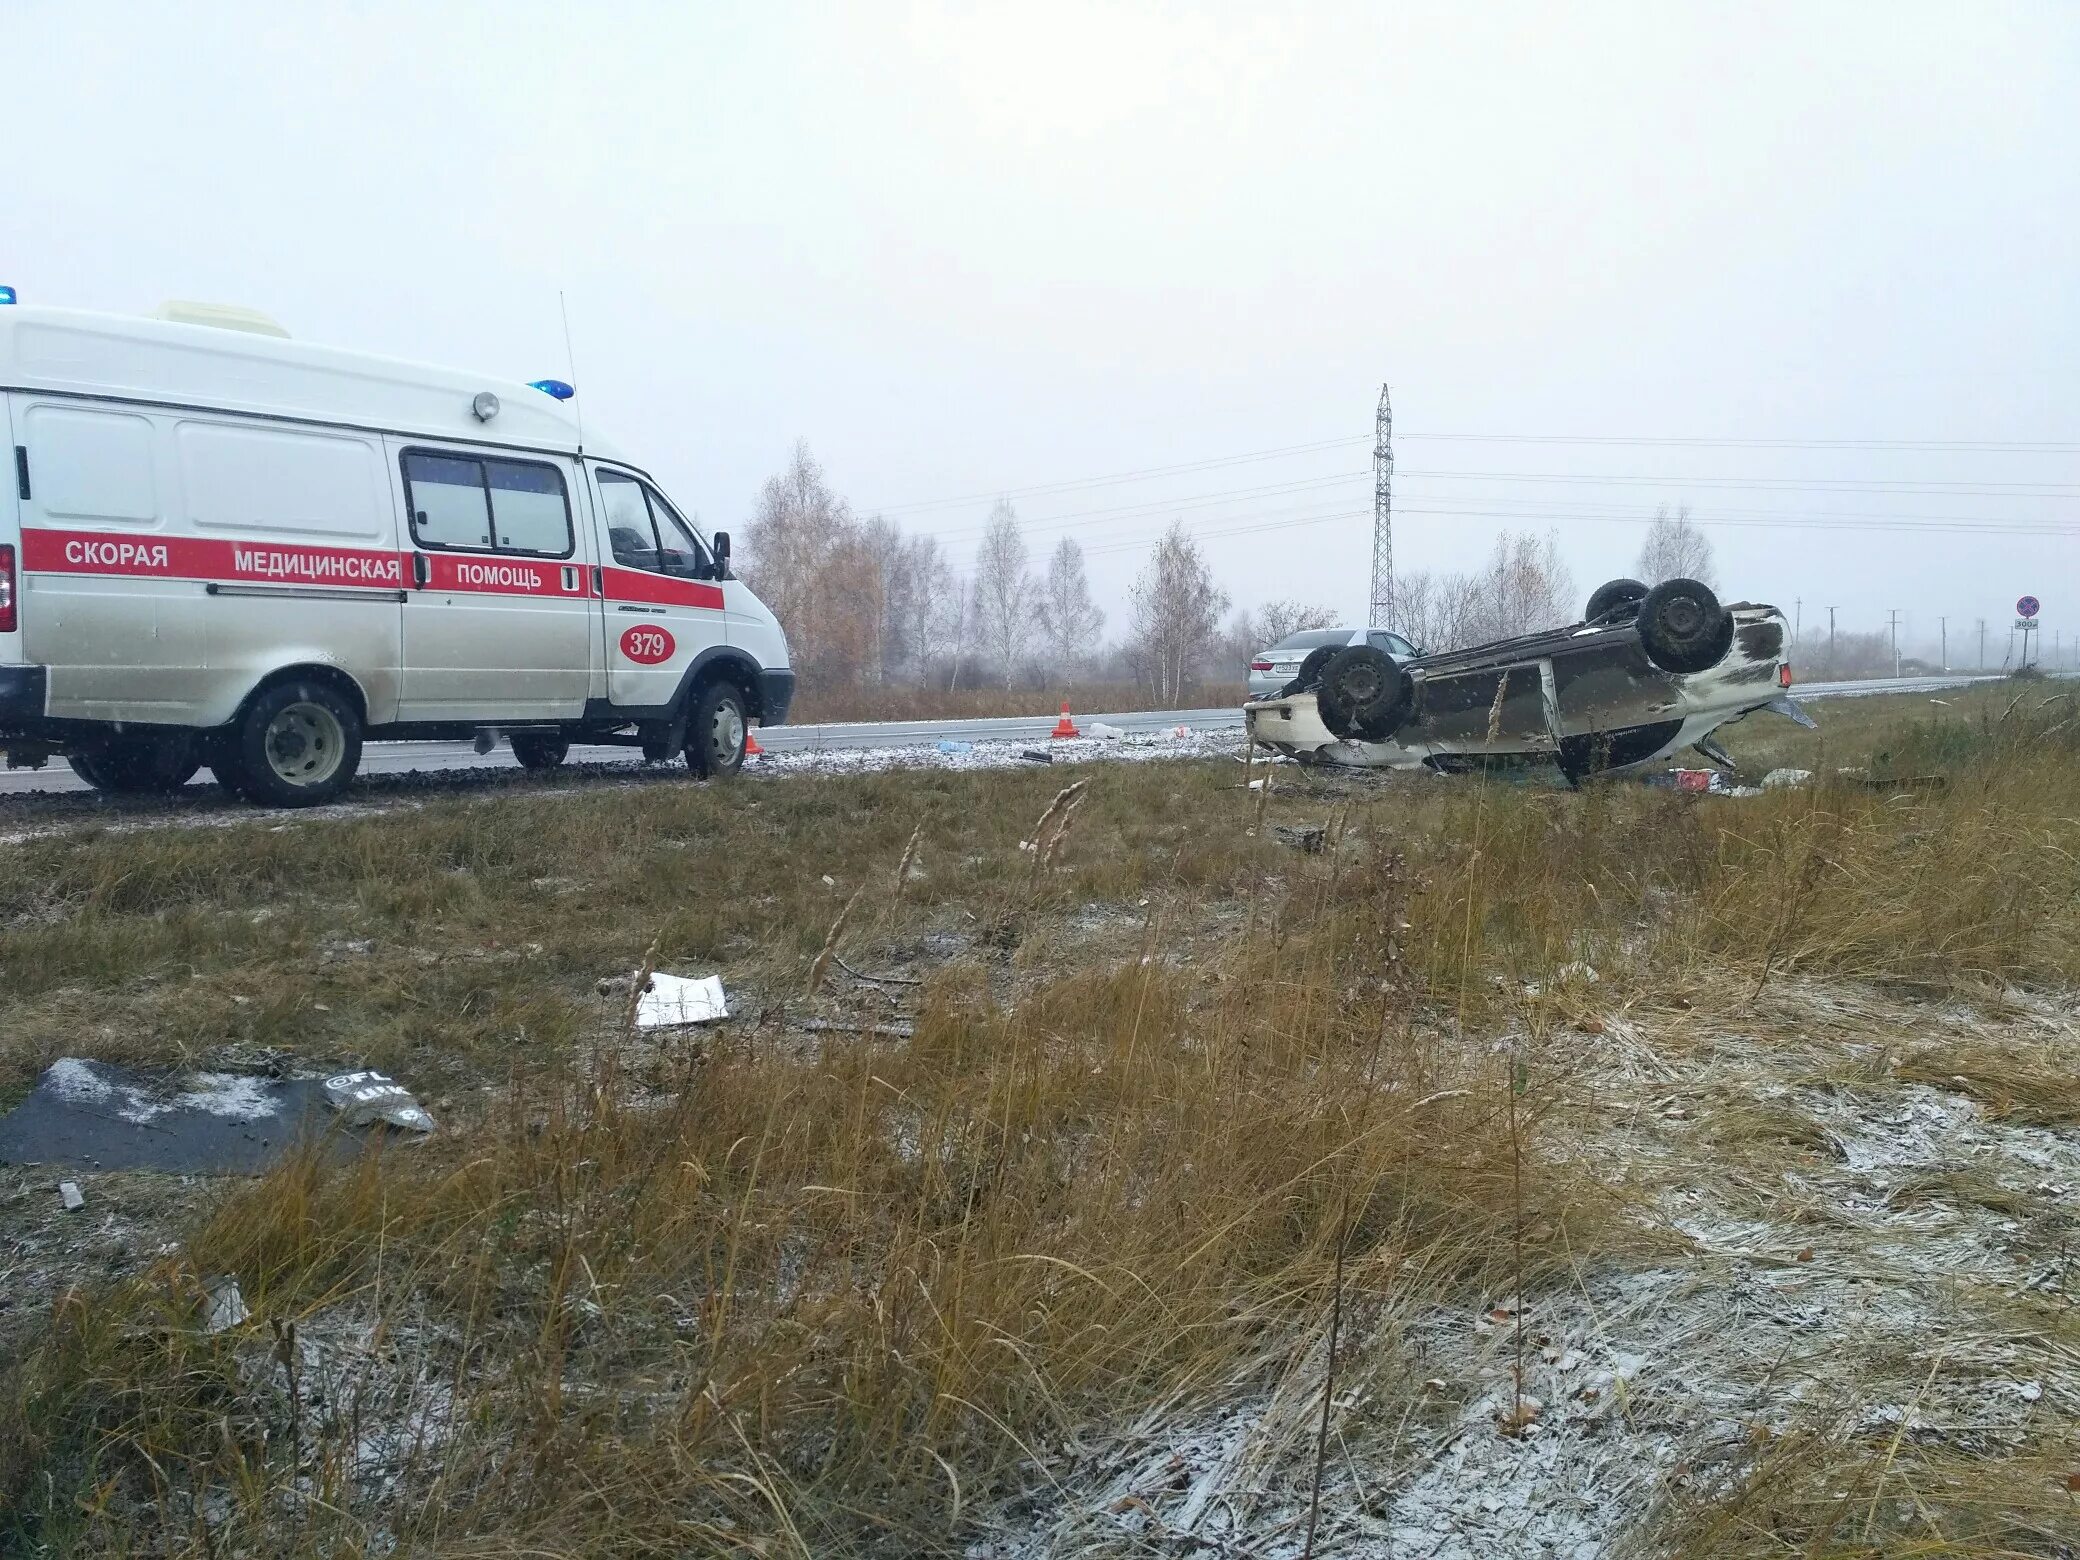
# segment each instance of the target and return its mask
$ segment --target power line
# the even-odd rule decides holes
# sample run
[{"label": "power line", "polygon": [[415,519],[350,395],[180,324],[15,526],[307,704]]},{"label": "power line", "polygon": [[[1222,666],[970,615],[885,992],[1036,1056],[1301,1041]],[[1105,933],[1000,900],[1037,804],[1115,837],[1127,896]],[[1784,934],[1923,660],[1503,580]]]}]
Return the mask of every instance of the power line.
[{"label": "power line", "polygon": [[867,506],[861,512],[872,515],[892,515],[980,502],[1029,497],[1077,489],[1147,480],[1162,476],[1180,474],[1364,444],[1363,439],[1339,438],[1170,465],[1144,468],[1102,476],[1066,480],[1016,488],[1001,488],[956,496],[891,505]]},{"label": "power line", "polygon": [[2038,454],[2080,453],[2080,443],[2020,441],[1783,439],[1635,436],[1471,434],[1463,433],[1404,433],[1402,437],[1411,441],[1613,446],[1903,451]]},{"label": "power line", "polygon": [[[2045,441],[1822,439],[1420,432],[1400,431],[1403,442],[1516,444],[1554,446],[1794,450],[1854,450],[1901,453],[1973,453],[2017,455],[2059,455],[2080,453],[2080,442]],[[991,489],[944,497],[862,507],[862,513],[890,515],[1131,482],[1364,445],[1363,436],[1345,436],[1078,478]]]},{"label": "power line", "polygon": [[[2080,536],[2080,527],[2070,523],[1990,517],[1866,515],[1764,511],[1724,511],[1697,518],[1700,525],[1717,528],[1865,532],[1902,535],[1931,534],[2068,537]],[[1572,510],[1550,506],[1500,507],[1469,500],[1399,507],[1403,516],[1527,521],[1549,525],[1575,522],[1644,525],[1654,520],[1656,510],[1622,511],[1600,507]],[[1131,511],[1045,517],[1020,522],[1027,534],[1039,535],[1104,527],[1109,532],[1134,519],[1167,519],[1191,510],[1217,507],[1228,500],[1215,497],[1193,503],[1133,505]],[[1290,510],[1207,517],[1214,522],[1243,521],[1249,530],[1273,529],[1293,516]],[[1133,545],[1132,538],[1111,538],[1088,551],[1114,551],[1121,540]],[[939,540],[961,540],[963,535],[936,534]],[[1195,529],[1194,535],[1232,534]],[[1336,515],[1365,513],[1338,508]]]},{"label": "power line", "polygon": [[2066,499],[2080,494],[2080,484],[2035,484],[1934,481],[1912,482],[1881,479],[1710,477],[1616,473],[1492,472],[1442,470],[1404,470],[1401,475],[1412,478],[1490,481],[1523,481],[1607,485],[1645,485],[1676,489],[1691,487],[1809,491],[1824,491],[2015,497]]},{"label": "power line", "polygon": [[[1903,531],[1931,527],[1996,534],[2003,527],[2017,534],[2076,535],[2075,527],[2055,521],[2013,516],[1902,513],[1898,511],[1825,511],[1806,514],[1780,510],[1715,506],[1697,519],[1700,525],[1737,525],[1746,519],[1789,527],[1836,526],[1852,521],[1890,521]],[[1070,531],[1137,518],[1175,514],[1262,498],[1274,498],[1353,482],[1367,474],[1363,470],[1260,486],[1216,490],[1092,509],[1021,517],[1021,527],[1029,533]],[[1402,508],[1405,513],[1542,520],[1577,519],[1632,523],[1652,519],[1657,507],[1630,511],[1584,498],[1542,499],[1513,494],[1508,509],[1496,508],[1492,499],[1438,495],[1423,509]],[[943,542],[956,543],[983,535],[986,523],[964,523],[926,533]]]},{"label": "power line", "polygon": [[[1795,517],[1780,519],[1724,520],[1711,523],[1743,528],[1867,532],[1883,534],[1923,534],[1934,532],[1980,535],[2073,536],[2080,533],[2074,527],[1993,527],[1932,523],[1922,527],[1895,523],[1834,522],[1818,517]],[[1366,517],[1371,510],[1352,508],[1312,514],[1292,514],[1257,518],[1232,516],[1241,523],[1192,529],[1193,538],[1203,540],[1258,533]],[[1509,510],[1437,510],[1403,505],[1400,515],[1430,515],[1439,517],[1552,520],[1608,520],[1617,523],[1646,525],[1653,516],[1553,516]],[[1089,556],[1099,556],[1151,546],[1159,532],[1117,537],[1085,548]]]},{"label": "power line", "polygon": [[[1520,482],[1549,482],[1570,486],[1597,485],[1671,487],[1696,486],[1790,494],[1870,493],[1879,496],[1980,497],[2059,500],[2080,494],[2080,486],[2071,493],[2005,491],[1998,488],[1838,482],[1801,482],[1795,479],[1672,479],[1615,475],[1429,472],[1401,470],[1400,476]],[[1146,500],[1094,509],[1020,518],[1023,528],[1040,531],[1070,519],[1096,520],[1185,510],[1354,482],[1368,473],[1358,470],[1267,484]],[[943,540],[955,541],[982,535],[986,522],[963,522],[955,527],[930,532]],[[1716,509],[1698,520],[1700,524],[1727,523],[1723,518],[1740,512]],[[1607,513],[1603,506],[1590,504],[1596,514]],[[1999,517],[1985,517],[1987,523],[2006,523]],[[1917,520],[1918,516],[1897,516],[1904,520]],[[1571,500],[1579,508],[1585,501]]]}]

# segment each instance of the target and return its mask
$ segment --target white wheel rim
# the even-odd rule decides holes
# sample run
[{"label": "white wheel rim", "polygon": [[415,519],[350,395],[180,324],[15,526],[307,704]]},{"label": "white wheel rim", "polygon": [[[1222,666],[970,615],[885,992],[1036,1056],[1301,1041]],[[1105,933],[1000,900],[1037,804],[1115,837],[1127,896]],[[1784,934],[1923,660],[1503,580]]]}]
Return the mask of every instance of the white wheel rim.
[{"label": "white wheel rim", "polygon": [[344,732],[336,716],[322,705],[299,701],[278,712],[268,726],[264,744],[268,764],[276,777],[290,785],[306,787],[324,784],[338,772],[345,758]]},{"label": "white wheel rim", "polygon": [[725,703],[717,708],[713,718],[711,734],[711,751],[718,761],[728,761],[740,751],[744,743],[745,723],[739,711],[732,705]]}]

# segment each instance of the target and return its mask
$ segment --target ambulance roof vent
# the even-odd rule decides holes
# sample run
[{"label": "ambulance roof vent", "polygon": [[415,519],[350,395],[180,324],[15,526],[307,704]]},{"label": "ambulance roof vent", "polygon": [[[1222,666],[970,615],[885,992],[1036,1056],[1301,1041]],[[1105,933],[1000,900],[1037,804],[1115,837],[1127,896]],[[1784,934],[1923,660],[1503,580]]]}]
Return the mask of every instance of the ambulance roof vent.
[{"label": "ambulance roof vent", "polygon": [[170,300],[160,305],[155,317],[169,322],[212,327],[288,339],[289,333],[275,320],[260,311],[237,306],[193,301]]}]

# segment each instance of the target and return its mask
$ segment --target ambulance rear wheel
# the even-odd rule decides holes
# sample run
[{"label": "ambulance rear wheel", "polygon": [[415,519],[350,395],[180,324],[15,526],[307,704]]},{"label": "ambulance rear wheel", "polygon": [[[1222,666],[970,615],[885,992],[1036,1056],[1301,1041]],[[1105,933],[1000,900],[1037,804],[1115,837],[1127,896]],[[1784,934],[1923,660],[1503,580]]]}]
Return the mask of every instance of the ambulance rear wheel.
[{"label": "ambulance rear wheel", "polygon": [[301,807],[327,803],[341,794],[358,769],[363,740],[361,720],[349,701],[322,681],[291,680],[268,687],[254,697],[232,729],[225,749],[226,767],[215,770],[222,782],[247,799],[264,806]]},{"label": "ambulance rear wheel", "polygon": [[194,740],[184,732],[162,736],[123,735],[91,749],[67,754],[67,761],[74,772],[96,789],[112,794],[170,794],[185,786],[201,768],[201,759]]},{"label": "ambulance rear wheel", "polygon": [[524,769],[536,771],[552,769],[562,764],[567,757],[570,745],[569,739],[561,734],[520,732],[512,735],[511,744],[516,760]]},{"label": "ambulance rear wheel", "polygon": [[725,779],[735,776],[743,766],[749,729],[741,691],[732,683],[719,681],[708,684],[697,696],[693,716],[687,727],[685,755],[689,768],[699,778]]}]

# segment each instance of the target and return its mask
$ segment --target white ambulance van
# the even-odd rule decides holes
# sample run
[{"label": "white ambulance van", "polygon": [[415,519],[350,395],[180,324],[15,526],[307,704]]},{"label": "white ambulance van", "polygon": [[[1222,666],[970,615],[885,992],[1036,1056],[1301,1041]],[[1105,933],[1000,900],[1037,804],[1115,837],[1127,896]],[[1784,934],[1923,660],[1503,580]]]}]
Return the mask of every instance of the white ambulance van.
[{"label": "white ambulance van", "polygon": [[728,534],[702,535],[646,471],[579,423],[561,383],[520,384],[294,342],[258,317],[190,311],[215,323],[107,316],[10,304],[0,289],[0,429],[12,458],[0,488],[0,739],[12,767],[62,754],[92,785],[111,792],[171,791],[207,765],[232,792],[268,806],[306,806],[337,796],[355,773],[365,740],[508,740],[523,766],[554,767],[573,741],[629,745],[660,762],[681,753],[695,775],[729,777],[741,767],[750,723],[782,723],[794,690],[785,637],[773,615],[730,570]]}]

